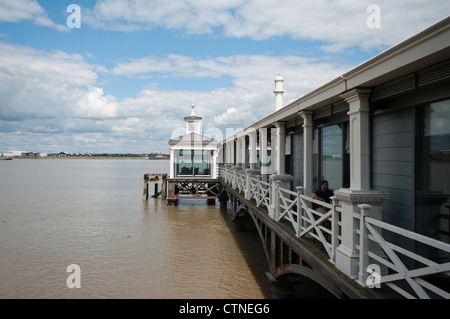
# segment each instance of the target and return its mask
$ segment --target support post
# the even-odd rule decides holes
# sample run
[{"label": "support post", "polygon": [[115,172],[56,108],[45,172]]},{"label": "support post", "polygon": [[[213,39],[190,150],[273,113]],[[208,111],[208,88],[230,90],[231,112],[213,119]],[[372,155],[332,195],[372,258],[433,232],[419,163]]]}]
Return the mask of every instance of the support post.
[{"label": "support post", "polygon": [[313,113],[312,111],[303,111],[298,114],[303,118],[303,142],[304,140],[303,149],[304,156],[303,169],[303,184],[305,189],[304,193],[308,196],[311,196],[313,189],[313,117],[312,119]]},{"label": "support post", "polygon": [[257,143],[257,134],[256,130],[254,130],[249,134],[250,144],[250,168],[252,169],[256,169],[257,157],[257,153],[256,149]]},{"label": "support post", "polygon": [[146,174],[144,175],[143,196],[143,200],[146,201],[148,200],[148,174]]},{"label": "support post", "polygon": [[271,284],[271,288],[272,296],[273,299],[292,299],[294,295],[295,291],[294,287],[293,286],[293,282],[284,280],[278,279],[275,278],[272,273],[268,272],[266,272],[266,276],[267,276]]},{"label": "support post", "polygon": [[369,264],[369,260],[368,253],[369,249],[368,244],[369,246],[368,233],[367,229],[365,226],[365,218],[369,215],[369,211],[372,206],[365,204],[361,204],[357,206],[361,209],[360,216],[360,236],[359,240],[360,250],[359,263],[358,282],[365,287],[365,283],[368,276],[366,269]]},{"label": "support post", "polygon": [[153,197],[156,197],[154,198],[158,197],[158,187],[159,189],[158,184],[156,181],[154,184],[154,193]]},{"label": "support post", "polygon": [[167,197],[167,176],[166,174],[162,176],[162,199],[166,199]]},{"label": "support post", "polygon": [[285,123],[283,122],[277,122],[274,124],[276,128],[276,150],[277,148],[276,157],[277,157],[276,164],[276,174],[279,175],[285,175]]},{"label": "support post", "polygon": [[297,193],[297,219],[296,232],[296,236],[298,237],[302,230],[303,218],[302,214],[303,212],[301,201],[301,196],[303,193],[303,188],[302,186],[298,186],[296,187]]},{"label": "support post", "polygon": [[341,242],[336,251],[336,267],[348,276],[355,279],[358,275],[359,253],[356,247],[358,238],[356,231],[360,226],[354,217],[354,214],[360,214],[361,210],[357,205],[364,204],[370,204],[374,213],[374,218],[381,218],[381,205],[388,200],[388,194],[378,191],[370,189],[370,133],[369,110],[369,102],[370,90],[357,88],[340,96],[349,103],[349,108],[350,142],[350,174],[351,178],[350,189],[342,188],[335,191],[336,198],[340,201],[342,206],[341,221]]},{"label": "support post", "polygon": [[268,136],[267,132],[267,128],[260,128],[259,130],[259,134],[260,154],[261,172],[262,180],[266,182],[268,181],[268,161],[269,163],[267,152],[267,140]]}]

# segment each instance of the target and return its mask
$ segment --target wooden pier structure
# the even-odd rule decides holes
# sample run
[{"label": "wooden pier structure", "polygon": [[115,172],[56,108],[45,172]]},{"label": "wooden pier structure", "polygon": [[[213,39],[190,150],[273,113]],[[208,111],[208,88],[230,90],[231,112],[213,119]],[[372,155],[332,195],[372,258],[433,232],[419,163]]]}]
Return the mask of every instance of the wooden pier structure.
[{"label": "wooden pier structure", "polygon": [[[151,196],[157,198],[160,194],[164,200],[165,199],[167,195],[167,184],[166,182],[167,178],[167,174],[163,173],[148,173],[144,175],[143,200],[147,202],[149,195],[149,187],[152,183],[154,186],[154,194]],[[159,191],[159,184],[161,184],[161,191]]]},{"label": "wooden pier structure", "polygon": [[167,199],[169,203],[175,202],[179,199],[205,199],[211,201],[219,198],[220,184],[218,179],[210,179],[178,178],[168,179],[167,184]]},{"label": "wooden pier structure", "polygon": [[[218,200],[222,188],[219,179],[191,178],[177,178],[171,179],[164,173],[148,173],[144,175],[143,198],[144,201],[148,201],[151,185],[154,185],[153,195],[150,197],[156,198],[160,197],[163,199],[167,200],[168,204],[174,204],[180,199],[206,199],[209,203],[213,203],[217,198]],[[161,183],[161,188],[158,187]]]}]

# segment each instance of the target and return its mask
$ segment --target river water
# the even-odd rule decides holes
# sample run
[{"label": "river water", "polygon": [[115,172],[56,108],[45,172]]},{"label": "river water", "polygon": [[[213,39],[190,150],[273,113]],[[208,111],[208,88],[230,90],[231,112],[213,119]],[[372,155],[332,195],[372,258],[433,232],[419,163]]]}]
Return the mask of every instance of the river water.
[{"label": "river water", "polygon": [[[204,200],[182,200],[178,206],[167,206],[165,200],[150,198],[147,203],[142,200],[143,178],[144,173],[164,173],[169,171],[169,161],[123,160],[41,159],[37,160],[16,159],[0,163],[0,298],[189,298],[271,298],[270,286],[265,275],[268,267],[258,235],[254,229],[248,228],[238,232],[229,218],[229,208],[221,209],[218,202],[214,205],[208,205]],[[67,279],[76,273],[80,288],[68,288]],[[79,272],[68,272],[67,267],[73,264],[78,265]]]}]

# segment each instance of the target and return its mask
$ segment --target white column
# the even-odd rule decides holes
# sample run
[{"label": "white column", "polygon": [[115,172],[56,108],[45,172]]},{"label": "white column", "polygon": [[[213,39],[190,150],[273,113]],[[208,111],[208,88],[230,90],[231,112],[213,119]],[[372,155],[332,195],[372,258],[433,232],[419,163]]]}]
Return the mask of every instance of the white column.
[{"label": "white column", "polygon": [[349,103],[349,111],[347,114],[349,115],[350,135],[350,188],[358,190],[370,190],[370,139],[369,98],[371,90],[369,89],[355,89],[341,96],[343,98]]},{"label": "white column", "polygon": [[277,162],[278,158],[277,154],[278,152],[276,128],[271,128],[271,138],[270,136],[271,142],[271,156],[270,173],[275,175],[278,171],[278,166]]},{"label": "white column", "polygon": [[257,158],[257,152],[256,148],[257,144],[257,134],[256,130],[253,130],[253,131],[249,133],[250,145],[250,159],[249,157],[250,165],[250,169],[254,169],[256,168]]},{"label": "white column", "polygon": [[274,124],[276,128],[276,146],[277,150],[276,157],[277,158],[276,165],[276,174],[279,175],[285,175],[285,123],[283,122],[277,122]]},{"label": "white column", "polygon": [[217,178],[217,164],[218,150],[213,150],[212,159],[212,166],[210,171],[211,177],[212,178]]},{"label": "white column", "polygon": [[359,253],[356,247],[358,239],[356,231],[359,226],[359,221],[353,216],[361,213],[360,204],[371,204],[371,218],[381,219],[381,206],[388,198],[388,194],[374,190],[370,190],[370,134],[369,101],[370,89],[355,89],[340,96],[349,103],[349,114],[350,136],[350,176],[351,182],[349,190],[342,188],[334,192],[336,197],[340,202],[342,207],[341,220],[341,242],[336,251],[336,258],[335,263],[337,268],[350,277],[356,278],[360,271],[365,272],[366,270],[359,270],[358,266],[359,258]]},{"label": "white column", "polygon": [[230,159],[231,159],[230,163],[233,167],[235,164],[235,140],[234,137],[231,141],[230,146]]},{"label": "white column", "polygon": [[268,174],[268,170],[267,163],[268,165],[267,146],[267,128],[260,128],[259,131],[259,136],[260,156],[261,171],[262,179],[263,181],[267,181]]},{"label": "white column", "polygon": [[175,155],[174,155],[175,153],[173,149],[170,149],[170,169],[169,174],[170,178],[174,178],[175,163],[176,163]]},{"label": "white column", "polygon": [[246,135],[245,135],[241,137],[241,146],[242,166],[241,164],[242,170],[248,169],[247,168],[248,160],[248,151],[246,143]]},{"label": "white column", "polygon": [[313,117],[313,111],[303,111],[299,114],[303,119],[303,179],[304,195],[311,196],[313,189]]}]

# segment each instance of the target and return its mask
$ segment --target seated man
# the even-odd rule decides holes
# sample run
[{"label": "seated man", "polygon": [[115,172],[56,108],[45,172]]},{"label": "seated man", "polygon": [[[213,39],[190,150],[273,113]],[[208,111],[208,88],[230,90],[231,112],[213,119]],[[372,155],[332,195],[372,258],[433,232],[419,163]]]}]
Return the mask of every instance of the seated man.
[{"label": "seated man", "polygon": [[[329,185],[327,180],[323,180],[319,182],[319,187],[312,195],[312,199],[323,201],[327,203],[331,202],[330,196],[331,197],[334,195],[332,191],[328,189]],[[322,213],[326,213],[329,209],[326,208],[317,204],[313,203],[313,209],[317,210],[317,211]]]}]

